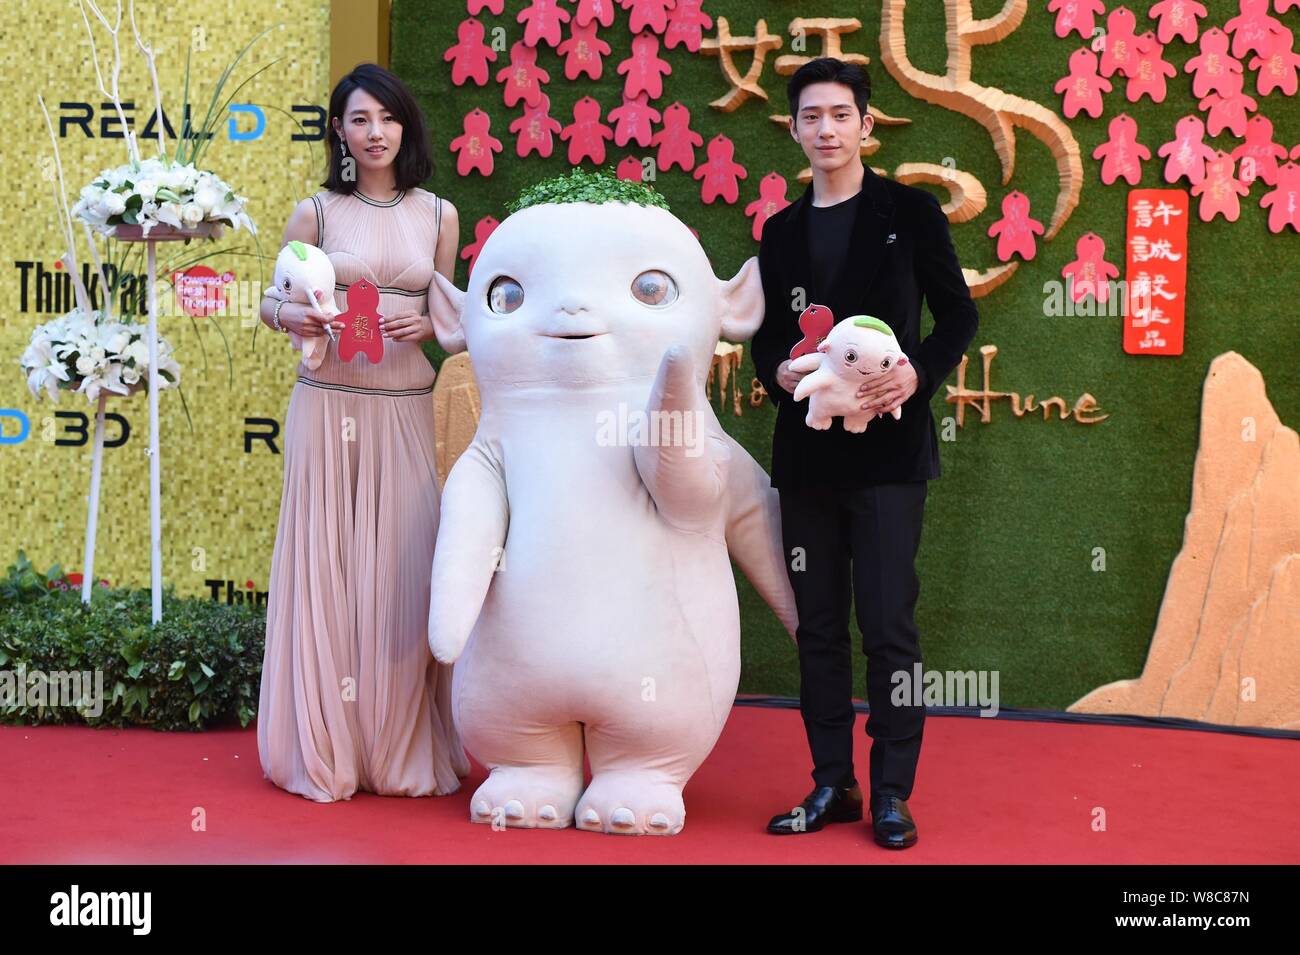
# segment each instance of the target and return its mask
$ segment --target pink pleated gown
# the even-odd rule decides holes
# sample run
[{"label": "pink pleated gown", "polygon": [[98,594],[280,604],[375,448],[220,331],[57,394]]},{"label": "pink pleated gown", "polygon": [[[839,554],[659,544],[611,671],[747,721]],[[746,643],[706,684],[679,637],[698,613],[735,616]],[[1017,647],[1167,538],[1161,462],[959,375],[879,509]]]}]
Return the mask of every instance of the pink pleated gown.
[{"label": "pink pleated gown", "polygon": [[[258,742],[262,770],[277,786],[320,802],[347,799],[358,790],[387,795],[420,796],[455,792],[470,768],[451,716],[451,668],[434,661],[427,644],[430,571],[439,515],[431,392],[435,373],[418,344],[385,340],[382,361],[373,365],[363,354],[343,363],[332,342],[320,367],[310,372],[300,364],[283,431],[284,483],[271,571],[265,653],[258,714]],[[335,304],[346,310],[346,287],[363,277],[380,288],[380,313],[426,312],[441,216],[440,201],[417,187],[389,202],[326,191],[313,197],[317,213],[317,245],[327,252],[336,272]]]}]

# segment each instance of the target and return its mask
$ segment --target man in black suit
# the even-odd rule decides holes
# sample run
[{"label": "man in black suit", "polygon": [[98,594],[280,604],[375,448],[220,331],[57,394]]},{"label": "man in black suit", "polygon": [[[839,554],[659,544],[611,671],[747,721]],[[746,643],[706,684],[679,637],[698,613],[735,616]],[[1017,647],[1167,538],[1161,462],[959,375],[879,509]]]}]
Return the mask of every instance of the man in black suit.
[{"label": "man in black suit", "polygon": [[[871,84],[864,68],[822,57],[802,66],[790,79],[791,132],[810,162],[814,179],[801,198],[766,221],[758,254],[765,295],[765,319],[751,346],[757,375],[778,409],[771,474],[780,495],[784,543],[799,616],[800,705],[813,760],[814,789],[799,806],[770,820],[769,833],[815,832],[828,823],[861,820],[864,805],[853,767],[852,650],[848,625],[852,597],[868,663],[871,816],[874,839],[883,846],[903,849],[917,840],[909,805],[921,744],[925,707],[891,703],[892,675],[902,670],[910,681],[921,656],[913,612],[920,588],[913,564],[919,546],[928,481],[940,475],[938,443],[929,400],[958,363],[977,331],[978,317],[951,242],[946,216],[931,193],[879,177],[863,165],[859,146],[874,124],[867,110]],[[789,370],[789,351],[803,337],[797,320],[805,305],[829,306],[836,321],[865,314],[887,322],[908,359],[857,392],[863,409],[879,412],[863,434],[848,433],[838,417],[827,431],[806,426],[807,403],[791,397],[802,375]],[[920,317],[923,298],[935,318],[933,332],[922,340]],[[901,407],[898,421],[888,413]]]}]

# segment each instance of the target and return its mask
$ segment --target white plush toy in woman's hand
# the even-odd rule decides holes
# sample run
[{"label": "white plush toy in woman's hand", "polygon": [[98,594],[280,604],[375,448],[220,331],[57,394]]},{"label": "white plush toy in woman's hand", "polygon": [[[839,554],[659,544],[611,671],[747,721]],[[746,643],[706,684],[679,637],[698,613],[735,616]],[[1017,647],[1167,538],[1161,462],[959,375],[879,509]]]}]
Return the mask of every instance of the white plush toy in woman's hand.
[{"label": "white plush toy in woman's hand", "polygon": [[[265,291],[268,296],[307,305],[325,324],[325,328],[331,339],[335,338],[332,327],[327,323],[340,313],[334,302],[335,273],[332,264],[324,250],[293,239],[282,249],[277,258],[273,286]],[[322,363],[327,347],[325,340],[319,337],[304,338],[290,331],[291,345],[302,353],[303,365],[314,371]]]},{"label": "white plush toy in woman's hand", "polygon": [[[808,373],[798,384],[793,397],[798,401],[810,396],[806,425],[817,430],[829,429],[835,416],[843,416],[845,430],[860,434],[877,414],[861,411],[862,399],[856,396],[862,384],[874,383],[879,376],[889,374],[895,366],[908,364],[908,358],[900,349],[894,333],[886,323],[874,317],[855,316],[837,323],[813,353],[806,354],[792,360],[789,365],[790,371]],[[895,419],[901,418],[901,407],[890,412]]]}]

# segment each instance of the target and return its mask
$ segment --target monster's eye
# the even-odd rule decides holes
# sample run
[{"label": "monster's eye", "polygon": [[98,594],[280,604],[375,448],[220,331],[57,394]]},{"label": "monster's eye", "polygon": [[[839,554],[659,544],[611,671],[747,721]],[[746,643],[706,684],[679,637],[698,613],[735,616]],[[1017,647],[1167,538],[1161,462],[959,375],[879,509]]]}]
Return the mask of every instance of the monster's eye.
[{"label": "monster's eye", "polygon": [[891,360],[889,357],[885,357],[881,362],[880,366],[882,370],[888,370],[891,364]]},{"label": "monster's eye", "polygon": [[857,353],[852,349],[850,349],[845,351],[844,360],[846,364],[852,364],[856,362],[858,357]]},{"label": "monster's eye", "polygon": [[488,303],[491,310],[495,313],[504,315],[511,313],[518,309],[522,304],[524,297],[522,286],[515,280],[508,276],[500,276],[492,282],[488,292]]},{"label": "monster's eye", "polygon": [[291,290],[292,285],[289,277],[284,278],[284,289],[287,291]]},{"label": "monster's eye", "polygon": [[663,307],[671,304],[678,298],[678,291],[675,281],[667,274],[658,270],[648,270],[636,276],[631,287],[632,296],[644,304],[655,307]]}]

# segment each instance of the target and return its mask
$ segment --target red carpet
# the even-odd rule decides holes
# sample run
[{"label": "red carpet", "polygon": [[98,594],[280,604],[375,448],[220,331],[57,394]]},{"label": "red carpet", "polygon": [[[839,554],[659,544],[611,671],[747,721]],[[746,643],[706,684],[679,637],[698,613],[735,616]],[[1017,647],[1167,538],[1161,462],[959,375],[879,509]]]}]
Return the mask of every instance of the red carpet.
[{"label": "red carpet", "polygon": [[[801,837],[772,837],[761,831],[768,817],[796,803],[810,788],[807,750],[798,711],[737,706],[715,751],[686,789],[687,827],[676,837],[618,837],[575,831],[495,831],[467,821],[468,800],[484,774],[478,766],[456,795],[410,800],[361,794],[346,802],[321,806],[281,791],[261,777],[254,730],[183,734],[62,727],[1,727],[0,863],[866,863],[1294,864],[1300,860],[1300,827],[1295,813],[1300,771],[1296,741],[1204,732],[933,716],[928,719],[918,785],[911,802],[921,838],[914,848],[897,853],[875,847],[862,824],[839,825]],[[868,742],[859,716],[855,757],[864,783]],[[206,832],[190,830],[195,807],[206,810]],[[1094,808],[1105,809],[1106,831],[1093,831]]]}]

